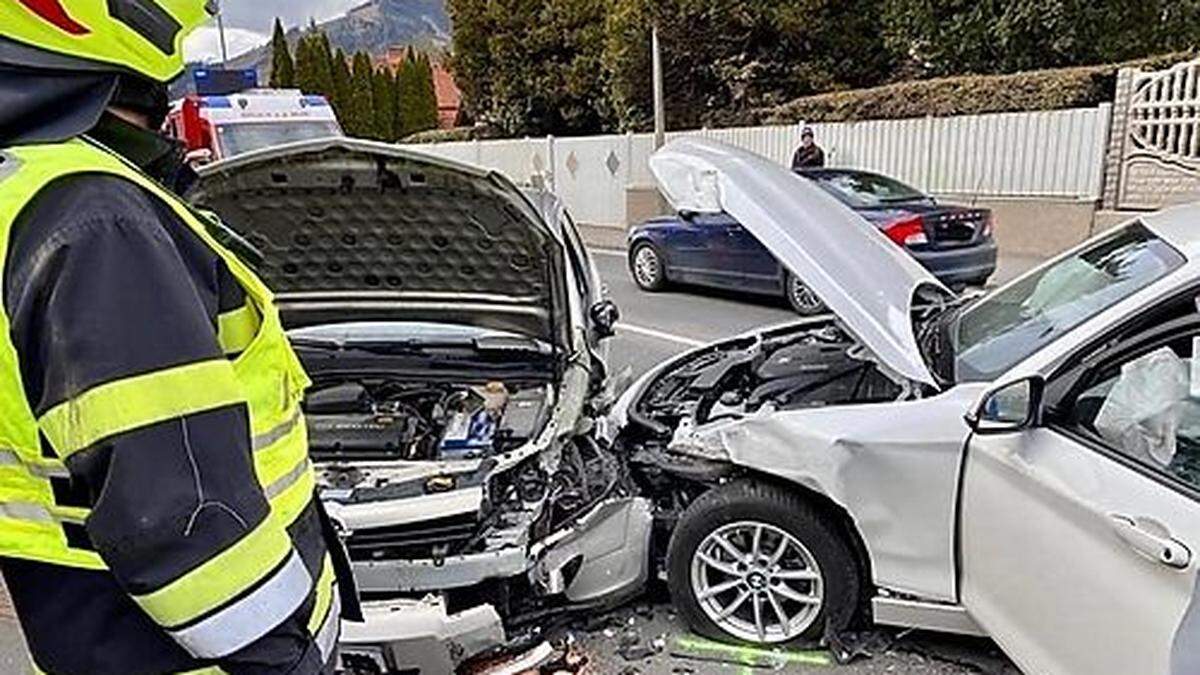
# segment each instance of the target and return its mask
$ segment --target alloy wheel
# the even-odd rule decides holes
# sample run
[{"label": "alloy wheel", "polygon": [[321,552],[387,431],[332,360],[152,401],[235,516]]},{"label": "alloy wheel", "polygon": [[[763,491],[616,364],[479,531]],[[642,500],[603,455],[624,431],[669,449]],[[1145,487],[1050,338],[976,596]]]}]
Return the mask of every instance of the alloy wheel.
[{"label": "alloy wheel", "polygon": [[634,273],[639,285],[645,288],[653,288],[660,282],[662,270],[658,254],[649,246],[641,246],[634,255]]},{"label": "alloy wheel", "polygon": [[792,275],[789,279],[789,292],[793,304],[797,310],[805,314],[815,314],[824,311],[825,307],[822,301],[808,287]]},{"label": "alloy wheel", "polygon": [[740,521],[720,527],[707,535],[693,554],[691,562],[691,589],[702,610],[720,629],[737,638],[756,643],[779,643],[793,639],[805,632],[818,617],[824,602],[824,589],[821,572],[814,556],[798,539],[779,527],[756,521]]}]

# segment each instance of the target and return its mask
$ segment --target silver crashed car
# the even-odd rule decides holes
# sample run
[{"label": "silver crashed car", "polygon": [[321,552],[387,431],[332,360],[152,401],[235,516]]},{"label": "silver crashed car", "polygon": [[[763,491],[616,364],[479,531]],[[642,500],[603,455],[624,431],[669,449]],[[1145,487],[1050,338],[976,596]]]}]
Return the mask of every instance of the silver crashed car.
[{"label": "silver crashed car", "polygon": [[551,194],[519,188],[495,173],[370,142],[339,138],[300,143],[259,151],[205,167],[192,200],[217,214],[244,239],[262,277],[275,291],[285,324],[313,382],[305,403],[307,428],[322,498],[344,537],[365,606],[366,623],[345,623],[342,659],[352,673],[449,672],[469,657],[536,638],[548,615],[607,606],[642,588],[650,572],[651,502],[639,495],[623,463],[594,440],[595,419],[606,401],[604,343],[618,320],[615,305],[603,298],[598,275],[567,213]]},{"label": "silver crashed car", "polygon": [[1200,657],[1200,597],[1196,596],[1200,525],[1200,206],[1181,207],[1140,218],[1098,236],[987,295],[959,299],[855,213],[787,170],[751,153],[701,139],[670,143],[651,159],[652,169],[675,209],[732,214],[827,304],[833,315],[759,331],[687,352],[649,372],[619,399],[606,422],[605,437],[628,463],[659,518],[673,526],[663,562],[676,608],[696,631],[715,638],[756,643],[781,643],[822,637],[861,620],[991,636],[1028,674],[1192,674]]}]

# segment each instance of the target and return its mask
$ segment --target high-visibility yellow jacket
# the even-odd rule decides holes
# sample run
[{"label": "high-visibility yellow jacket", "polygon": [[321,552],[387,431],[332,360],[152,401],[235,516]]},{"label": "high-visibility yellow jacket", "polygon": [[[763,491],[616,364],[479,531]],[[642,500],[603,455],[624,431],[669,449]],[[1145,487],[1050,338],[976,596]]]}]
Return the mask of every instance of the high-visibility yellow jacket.
[{"label": "high-visibility yellow jacket", "polygon": [[[38,600],[66,605],[70,596],[47,586],[41,594],[22,587],[11,589],[37,666],[46,673],[144,673],[212,670],[263,641],[301,641],[309,663],[327,662],[337,637],[339,611],[334,572],[317,503],[300,401],[309,379],[289,346],[269,290],[245,264],[215,240],[204,218],[114,153],[79,138],[60,144],[0,148],[0,276],[4,270],[14,224],[48,187],[74,176],[103,176],[136,188],[198,245],[210,249],[242,290],[243,305],[211,316],[213,354],[144,372],[128,373],[78,387],[65,384],[63,398],[52,405],[30,401],[23,375],[33,355],[21,354],[10,338],[10,317],[0,311],[0,562],[11,587],[22,579],[44,579],[48,565],[89,591],[68,608],[34,607]],[[160,434],[162,447],[137,458],[121,456],[117,439],[136,433]],[[128,481],[128,475],[153,476],[155,463],[162,462],[161,479]],[[174,308],[166,308],[159,320],[171,323]],[[48,616],[61,617],[58,626],[46,626]],[[290,622],[301,628],[272,634]],[[49,632],[75,631],[69,640]],[[141,648],[123,648],[129,639],[141,643]],[[77,653],[64,653],[68,644],[76,644]],[[120,598],[100,600],[110,590]],[[87,653],[103,649],[116,656]],[[25,573],[33,565],[42,576]],[[137,462],[138,471],[121,470]]]}]

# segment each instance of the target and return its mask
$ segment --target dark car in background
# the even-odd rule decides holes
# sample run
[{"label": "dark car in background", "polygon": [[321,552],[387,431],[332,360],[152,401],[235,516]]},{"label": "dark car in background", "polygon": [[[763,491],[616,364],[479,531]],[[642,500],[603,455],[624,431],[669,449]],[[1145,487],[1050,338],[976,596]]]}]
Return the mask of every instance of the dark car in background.
[{"label": "dark car in background", "polygon": [[[995,270],[997,252],[992,230],[992,213],[987,209],[943,204],[916,189],[890,177],[857,169],[819,169],[799,170],[798,175],[812,181],[880,229],[889,239],[901,246],[942,282],[955,289],[984,284]],[[735,219],[724,213],[705,214],[682,212],[676,215],[654,218],[630,230],[628,243],[630,272],[641,289],[653,292],[672,282],[696,284],[761,294],[784,295],[797,312],[808,315],[824,312],[824,306],[815,295],[789,273],[761,243]]]}]

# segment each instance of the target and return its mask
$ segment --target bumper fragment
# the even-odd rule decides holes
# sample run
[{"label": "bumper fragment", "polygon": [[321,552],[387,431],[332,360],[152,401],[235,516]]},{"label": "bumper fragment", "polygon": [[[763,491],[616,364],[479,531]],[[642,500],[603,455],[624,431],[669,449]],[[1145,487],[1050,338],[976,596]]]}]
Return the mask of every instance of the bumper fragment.
[{"label": "bumper fragment", "polygon": [[343,622],[340,648],[343,664],[381,668],[388,671],[431,673],[454,672],[463,661],[505,644],[507,638],[499,615],[491,604],[484,604],[450,615],[442,598],[430,595],[420,600],[391,600],[364,604],[365,623]]}]

